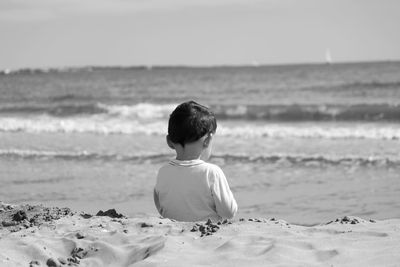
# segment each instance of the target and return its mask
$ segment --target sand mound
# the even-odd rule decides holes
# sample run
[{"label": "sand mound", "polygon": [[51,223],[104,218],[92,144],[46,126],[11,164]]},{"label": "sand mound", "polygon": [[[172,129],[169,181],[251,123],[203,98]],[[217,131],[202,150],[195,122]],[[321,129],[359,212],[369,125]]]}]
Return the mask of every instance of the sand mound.
[{"label": "sand mound", "polygon": [[0,229],[4,228],[5,231],[16,232],[25,228],[29,228],[35,226],[40,226],[44,224],[50,224],[54,221],[66,216],[71,216],[75,213],[68,208],[49,207],[45,207],[41,205],[15,205],[5,204],[0,201]]},{"label": "sand mound", "polygon": [[[96,216],[73,213],[67,209],[49,208],[38,206],[3,206],[0,210],[0,218],[7,222],[16,222],[16,225],[2,226],[0,242],[0,266],[177,266],[335,266],[397,266],[400,261],[400,220],[372,221],[350,216],[343,217],[328,223],[311,227],[292,225],[282,220],[270,219],[240,219],[236,221],[185,223],[152,217],[140,218],[125,218],[115,211],[108,212],[109,216]],[[25,223],[33,218],[38,218],[26,228]]]}]

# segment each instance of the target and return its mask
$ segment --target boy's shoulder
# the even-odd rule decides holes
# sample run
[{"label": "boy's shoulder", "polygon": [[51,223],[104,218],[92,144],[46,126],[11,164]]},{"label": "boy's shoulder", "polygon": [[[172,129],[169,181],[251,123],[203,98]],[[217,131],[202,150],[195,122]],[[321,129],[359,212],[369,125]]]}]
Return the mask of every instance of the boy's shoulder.
[{"label": "boy's shoulder", "polygon": [[222,171],[222,170],[218,165],[208,162],[204,162],[208,168],[216,171]]},{"label": "boy's shoulder", "polygon": [[174,160],[170,160],[162,165],[159,170],[163,170],[173,168],[178,168],[193,167],[208,170],[206,171],[218,172],[222,172],[222,170],[218,165],[208,162],[206,162],[202,160],[197,160],[189,163],[181,162]]},{"label": "boy's shoulder", "polygon": [[225,176],[223,171],[218,165],[208,162],[204,162],[204,166],[207,170],[207,173],[215,178],[217,178],[223,176],[223,177]]}]

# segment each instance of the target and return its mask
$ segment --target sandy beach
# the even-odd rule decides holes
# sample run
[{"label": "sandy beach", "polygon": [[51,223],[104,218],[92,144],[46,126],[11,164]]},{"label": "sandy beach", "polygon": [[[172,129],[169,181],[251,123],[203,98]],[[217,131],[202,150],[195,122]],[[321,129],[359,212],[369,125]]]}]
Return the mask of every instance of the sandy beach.
[{"label": "sandy beach", "polygon": [[232,221],[191,223],[187,222],[177,222],[167,219],[155,217],[144,217],[128,218],[114,210],[103,211],[93,215],[72,211],[67,208],[51,208],[38,205],[11,205],[2,203],[0,207],[0,266],[179,266],[356,266],[398,266],[400,259],[400,219],[380,220],[373,220],[347,216],[323,224],[312,226],[302,226],[290,224],[280,218],[237,218]]},{"label": "sandy beach", "polygon": [[[205,266],[400,267],[400,6],[400,1],[321,1],[171,0],[85,0],[0,0],[0,216],[0,267],[127,266]],[[161,216],[182,220],[207,219],[199,222],[183,222],[169,219]],[[206,220],[210,217],[232,219],[217,221]]]}]

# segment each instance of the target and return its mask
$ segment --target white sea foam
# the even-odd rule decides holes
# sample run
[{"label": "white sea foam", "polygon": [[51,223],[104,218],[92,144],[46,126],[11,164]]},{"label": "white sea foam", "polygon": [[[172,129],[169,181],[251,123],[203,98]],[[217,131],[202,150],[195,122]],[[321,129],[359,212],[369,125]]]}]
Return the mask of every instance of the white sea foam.
[{"label": "white sea foam", "polygon": [[128,155],[108,153],[103,153],[89,152],[85,150],[79,151],[60,151],[42,150],[20,149],[0,149],[0,157],[11,158],[51,159],[78,160],[111,160],[122,161],[129,160],[134,161],[150,159],[168,158],[172,155],[159,153],[161,154],[142,153],[135,155]]},{"label": "white sea foam", "polygon": [[175,104],[156,104],[144,103],[140,103],[135,105],[110,105],[98,104],[100,108],[107,110],[108,114],[115,116],[123,117],[127,118],[148,119],[154,119],[167,118],[172,111],[173,111],[176,106]]},{"label": "white sea foam", "polygon": [[353,124],[337,125],[319,123],[314,126],[307,124],[296,124],[292,125],[284,124],[248,125],[250,124],[235,127],[218,127],[218,135],[245,137],[249,138],[258,137],[283,138],[291,137],[296,138],[315,138],[338,139],[400,139],[400,125],[395,126],[394,124],[388,125],[377,125],[363,124],[357,125]]},{"label": "white sea foam", "polygon": [[37,133],[44,132],[86,133],[107,134],[133,134],[138,133],[151,135],[152,134],[159,134],[167,132],[165,123],[158,121],[150,123],[143,123],[136,120],[124,120],[120,118],[108,118],[100,115],[96,116],[72,118],[56,118],[43,115],[29,118],[0,118],[0,131],[11,132],[16,132],[20,131],[27,132],[33,132]]},{"label": "white sea foam", "polygon": [[[394,124],[372,124],[364,123],[358,124],[354,123],[338,124],[320,123],[312,124],[308,123],[282,124],[277,123],[273,124],[269,123],[263,124],[239,122],[234,125],[228,125],[221,122],[218,127],[218,135],[246,138],[262,137],[269,138],[302,138],[335,139],[400,139],[400,125]],[[44,132],[86,133],[105,134],[131,134],[164,135],[167,133],[167,119],[143,121],[139,119],[116,117],[105,115],[96,115],[84,117],[78,117],[60,118],[43,115],[24,118],[18,117],[12,117],[0,118],[0,131],[7,132],[33,132],[37,133]]]},{"label": "white sea foam", "polygon": [[[400,162],[400,158],[395,156],[387,157],[379,157],[373,156],[363,157],[352,155],[346,155],[334,156],[314,154],[272,154],[260,156],[250,156],[246,154],[217,154],[212,156],[221,160],[247,162],[262,162],[276,164],[288,163],[312,166],[316,164],[325,165],[352,165],[389,166],[398,166]],[[37,150],[11,149],[0,149],[0,157],[9,158],[40,159],[80,160],[95,160],[118,161],[129,161],[138,162],[150,160],[167,160],[172,157],[170,154],[158,153],[121,154],[113,154],[82,151],[59,151]]]}]

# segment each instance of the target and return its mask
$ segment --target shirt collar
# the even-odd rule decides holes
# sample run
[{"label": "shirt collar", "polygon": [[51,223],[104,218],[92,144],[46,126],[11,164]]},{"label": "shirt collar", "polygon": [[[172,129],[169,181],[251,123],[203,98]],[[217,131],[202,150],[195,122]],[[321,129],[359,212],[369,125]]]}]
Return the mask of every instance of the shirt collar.
[{"label": "shirt collar", "polygon": [[199,165],[204,163],[204,161],[200,159],[188,160],[182,160],[172,159],[170,162],[171,165],[186,167],[189,167]]}]

